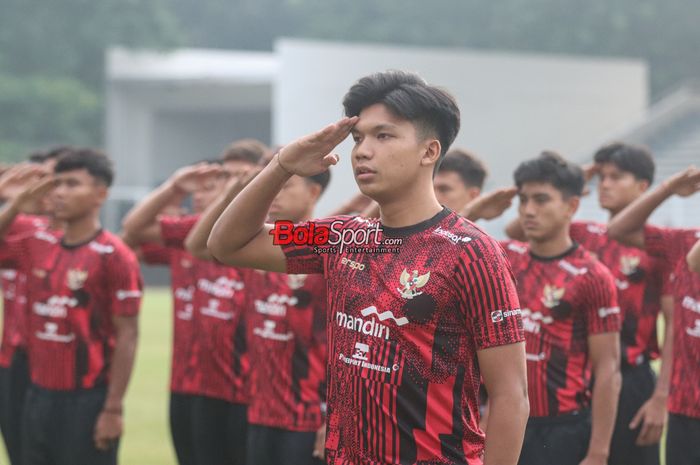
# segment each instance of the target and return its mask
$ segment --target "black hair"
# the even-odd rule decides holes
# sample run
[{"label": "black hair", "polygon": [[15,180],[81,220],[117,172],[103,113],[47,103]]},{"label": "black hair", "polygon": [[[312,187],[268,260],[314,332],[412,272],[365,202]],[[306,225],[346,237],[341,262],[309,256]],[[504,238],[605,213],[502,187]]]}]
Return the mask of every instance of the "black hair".
[{"label": "black hair", "polygon": [[326,170],[316,175],[305,177],[304,179],[308,182],[317,184],[321,186],[321,194],[324,192],[330,181],[331,177],[330,170]]},{"label": "black hair", "polygon": [[344,97],[343,102],[345,115],[350,117],[359,115],[362,110],[372,105],[380,103],[384,105],[396,116],[412,122],[423,136],[434,134],[441,143],[441,158],[443,157],[456,137],[460,127],[460,112],[454,97],[444,90],[429,85],[417,74],[393,70],[364,76],[352,86]]},{"label": "black hair", "polygon": [[560,155],[552,151],[544,151],[536,158],[522,162],[517,168],[514,173],[514,180],[518,190],[526,183],[533,182],[548,183],[561,192],[564,197],[577,196],[581,196],[585,183],[582,169],[577,165],[566,160]]},{"label": "black hair", "polygon": [[48,148],[45,152],[45,156],[44,161],[53,159],[57,159],[64,155],[64,154],[68,153],[74,149],[74,147],[66,145],[57,145]]},{"label": "black hair", "polygon": [[595,163],[612,163],[620,170],[631,173],[638,180],[645,180],[652,184],[655,172],[655,164],[651,152],[647,147],[619,142],[613,142],[602,147],[595,153],[594,158]]},{"label": "black hair", "polygon": [[46,152],[41,150],[36,150],[38,151],[31,152],[27,157],[29,162],[35,164],[40,164],[44,163],[45,160],[46,162]]},{"label": "black hair", "polygon": [[103,183],[108,187],[112,184],[114,176],[112,161],[102,152],[98,150],[90,148],[72,148],[62,154],[59,159],[54,169],[54,173],[59,173],[84,169],[93,177]]},{"label": "black hair", "polygon": [[488,174],[488,172],[482,161],[475,155],[463,149],[453,149],[446,154],[437,172],[444,172],[449,171],[457,173],[465,185],[469,187],[477,187],[481,189]]}]

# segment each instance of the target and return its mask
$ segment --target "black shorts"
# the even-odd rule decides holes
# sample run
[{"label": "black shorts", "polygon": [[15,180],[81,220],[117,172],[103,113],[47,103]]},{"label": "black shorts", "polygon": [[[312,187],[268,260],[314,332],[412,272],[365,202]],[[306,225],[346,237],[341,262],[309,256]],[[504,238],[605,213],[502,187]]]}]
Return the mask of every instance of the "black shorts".
[{"label": "black shorts", "polygon": [[195,463],[199,465],[244,465],[246,456],[247,430],[247,406],[239,404],[233,404],[223,400],[198,395],[193,401],[192,418],[192,428]]},{"label": "black shorts", "polygon": [[21,350],[16,350],[11,365],[6,368],[0,368],[0,427],[11,465],[19,465],[21,461],[21,421],[24,402],[29,383],[29,373],[26,353]]},{"label": "black shorts", "polygon": [[557,417],[535,418],[529,418],[527,425],[522,450],[518,465],[578,465],[585,457],[589,446],[591,430],[591,422],[590,411],[586,411],[579,414],[570,414]]},{"label": "black shorts", "polygon": [[323,465],[323,461],[312,457],[316,436],[316,432],[297,432],[259,425],[249,425],[248,438],[248,447],[247,464],[252,465]]},{"label": "black shorts", "polygon": [[666,442],[666,465],[700,465],[700,418],[693,418],[686,416],[674,414],[669,414]]},{"label": "black shorts", "polygon": [[118,442],[107,451],[97,450],[93,439],[96,421],[103,408],[106,397],[106,387],[75,391],[52,391],[30,386],[25,401],[22,422],[23,455],[22,465],[116,465],[117,459]]},{"label": "black shorts", "polygon": [[648,363],[634,367],[624,366],[622,370],[622,385],[619,399],[617,416],[611,444],[608,465],[660,465],[660,449],[659,444],[648,446],[637,446],[635,443],[642,425],[632,431],[628,426],[641,407],[653,394],[656,383],[656,377]]}]

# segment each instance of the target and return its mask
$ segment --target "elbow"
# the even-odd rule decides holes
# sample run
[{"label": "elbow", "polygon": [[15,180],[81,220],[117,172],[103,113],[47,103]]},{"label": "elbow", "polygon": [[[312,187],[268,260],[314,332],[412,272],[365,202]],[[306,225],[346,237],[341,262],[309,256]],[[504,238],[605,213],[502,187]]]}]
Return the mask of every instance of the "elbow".
[{"label": "elbow", "polygon": [[222,261],[223,256],[225,255],[225,251],[223,242],[215,230],[212,231],[207,240],[206,247],[209,254],[217,260]]}]

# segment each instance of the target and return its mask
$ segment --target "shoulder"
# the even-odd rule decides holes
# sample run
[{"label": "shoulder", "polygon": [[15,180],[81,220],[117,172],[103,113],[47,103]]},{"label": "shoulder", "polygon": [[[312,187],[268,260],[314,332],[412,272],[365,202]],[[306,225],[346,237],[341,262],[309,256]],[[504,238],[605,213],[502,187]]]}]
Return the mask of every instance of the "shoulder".
[{"label": "shoulder", "polygon": [[575,276],[583,276],[585,281],[614,282],[614,277],[608,268],[583,247],[581,247],[570,257],[566,257],[560,261],[562,268],[566,271]]},{"label": "shoulder", "polygon": [[88,246],[91,250],[99,255],[104,255],[119,260],[119,259],[137,262],[135,254],[132,249],[125,244],[120,237],[109,231],[104,230],[101,234],[88,244]]}]

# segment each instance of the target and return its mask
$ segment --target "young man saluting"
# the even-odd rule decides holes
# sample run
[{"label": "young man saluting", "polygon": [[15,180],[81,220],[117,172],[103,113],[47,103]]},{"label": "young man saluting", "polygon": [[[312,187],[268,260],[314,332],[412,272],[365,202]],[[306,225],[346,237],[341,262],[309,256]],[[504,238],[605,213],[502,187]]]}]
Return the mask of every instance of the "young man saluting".
[{"label": "young man saluting", "polygon": [[[328,282],[329,367],[327,459],[330,464],[411,464],[415,463],[478,464],[516,464],[528,411],[526,388],[524,346],[516,292],[508,262],[497,243],[474,225],[438,205],[432,185],[433,172],[459,130],[459,111],[451,95],[427,84],[415,74],[388,72],[368,76],[355,83],[344,99],[346,119],[285,146],[272,161],[231,203],[214,226],[208,243],[213,256],[225,263],[283,272],[323,274]],[[360,191],[379,203],[381,211],[380,243],[402,243],[395,253],[380,254],[346,249],[333,254],[316,254],[313,246],[292,245],[277,247],[269,233],[273,226],[264,224],[268,207],[291,175],[309,176],[323,171],[339,160],[331,151],[351,132],[355,141],[351,159]],[[490,394],[491,417],[485,439],[478,427],[478,391],[480,374]],[[318,222],[315,227],[328,226],[334,221],[342,231],[371,229],[377,225],[355,217],[335,217]]]}]

